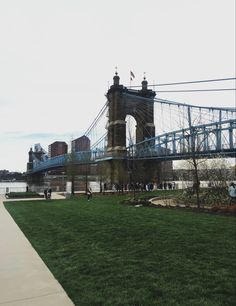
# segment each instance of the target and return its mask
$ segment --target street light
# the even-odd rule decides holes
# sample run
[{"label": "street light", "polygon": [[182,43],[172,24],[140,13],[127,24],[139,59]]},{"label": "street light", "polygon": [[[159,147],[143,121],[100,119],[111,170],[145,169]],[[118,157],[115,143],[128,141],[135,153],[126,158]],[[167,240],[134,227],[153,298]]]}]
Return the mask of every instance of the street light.
[{"label": "street light", "polygon": [[134,147],[135,146],[131,145],[131,150],[129,146],[128,155],[128,166],[129,182],[131,190],[133,187],[133,198],[135,198],[135,187],[133,171],[134,171]]},{"label": "street light", "polygon": [[62,192],[64,192],[64,176],[65,172],[62,172]]},{"label": "street light", "polygon": [[85,190],[87,193],[88,187],[88,165],[86,162],[86,168],[85,181]]}]

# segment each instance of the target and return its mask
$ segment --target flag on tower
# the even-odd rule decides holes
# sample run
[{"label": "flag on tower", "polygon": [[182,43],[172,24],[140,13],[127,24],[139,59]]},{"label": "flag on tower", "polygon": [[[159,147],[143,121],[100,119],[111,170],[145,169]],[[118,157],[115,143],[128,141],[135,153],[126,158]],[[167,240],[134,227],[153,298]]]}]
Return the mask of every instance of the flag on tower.
[{"label": "flag on tower", "polygon": [[134,73],[131,71],[130,72],[130,78],[132,81],[135,77]]}]

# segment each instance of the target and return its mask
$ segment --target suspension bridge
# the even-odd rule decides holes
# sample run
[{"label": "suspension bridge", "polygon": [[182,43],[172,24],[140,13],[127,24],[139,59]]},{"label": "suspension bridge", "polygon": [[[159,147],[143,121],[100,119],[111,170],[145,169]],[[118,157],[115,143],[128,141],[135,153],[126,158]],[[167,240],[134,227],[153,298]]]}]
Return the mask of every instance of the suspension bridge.
[{"label": "suspension bridge", "polygon": [[[193,105],[165,99],[158,98],[158,93],[165,91],[156,91],[148,88],[148,83],[145,77],[138,89],[121,85],[117,72],[113,79],[113,83],[106,94],[107,101],[102,108],[92,123],[84,134],[90,141],[90,147],[88,151],[81,151],[73,152],[74,163],[80,165],[105,163],[112,181],[124,179],[125,173],[129,173],[131,163],[137,162],[141,171],[145,171],[150,174],[151,169],[156,168],[162,171],[158,165],[175,160],[194,158],[236,157],[236,108]],[[40,154],[36,153],[31,150],[30,155],[27,174],[32,175],[46,172],[53,169],[65,168],[68,163],[69,153],[51,158],[47,158],[47,152],[42,150]],[[184,82],[180,83],[171,83],[176,85],[194,82]],[[207,80],[210,81],[219,81],[225,79]],[[235,90],[230,87],[224,90]],[[225,80],[235,80],[234,77]],[[190,90],[180,90],[185,93]],[[160,86],[170,84],[158,84]],[[197,81],[199,83],[208,81]]]}]

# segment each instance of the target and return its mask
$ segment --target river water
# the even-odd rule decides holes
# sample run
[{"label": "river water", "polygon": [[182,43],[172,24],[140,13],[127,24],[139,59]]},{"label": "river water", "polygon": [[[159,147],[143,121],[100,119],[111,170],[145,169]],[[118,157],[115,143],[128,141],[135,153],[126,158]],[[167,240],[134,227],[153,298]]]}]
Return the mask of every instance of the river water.
[{"label": "river water", "polygon": [[25,182],[0,182],[0,194],[4,194],[8,192],[25,192],[26,190],[27,183]]}]

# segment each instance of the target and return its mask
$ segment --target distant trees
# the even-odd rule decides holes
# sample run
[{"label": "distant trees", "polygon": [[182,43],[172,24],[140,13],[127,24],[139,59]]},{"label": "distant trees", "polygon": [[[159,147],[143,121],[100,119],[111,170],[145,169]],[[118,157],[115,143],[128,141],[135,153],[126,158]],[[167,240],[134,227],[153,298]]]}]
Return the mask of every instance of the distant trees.
[{"label": "distant trees", "polygon": [[236,179],[236,177],[235,173],[226,158],[220,157],[218,157],[218,158],[210,160],[202,164],[199,170],[202,178],[203,179],[209,182],[209,186],[211,187],[215,187],[219,188],[224,187],[222,188],[227,187],[227,181],[234,180]]},{"label": "distant trees", "polygon": [[[199,174],[199,179],[202,181],[208,181],[212,183],[213,186],[214,184],[215,186],[217,179],[219,183],[219,180],[225,178],[226,181],[236,180],[236,173],[234,167],[235,166],[230,166],[229,162],[224,158],[218,158],[210,160],[210,159],[204,161],[200,167],[198,172]],[[166,180],[172,180],[191,181],[192,179],[192,173],[191,175],[192,170],[191,168],[186,161],[182,161],[176,170],[175,168]]]},{"label": "distant trees", "polygon": [[11,172],[5,169],[4,170],[0,170],[0,181],[10,181],[14,180],[19,181],[24,181],[25,179],[25,173],[17,172]]}]

